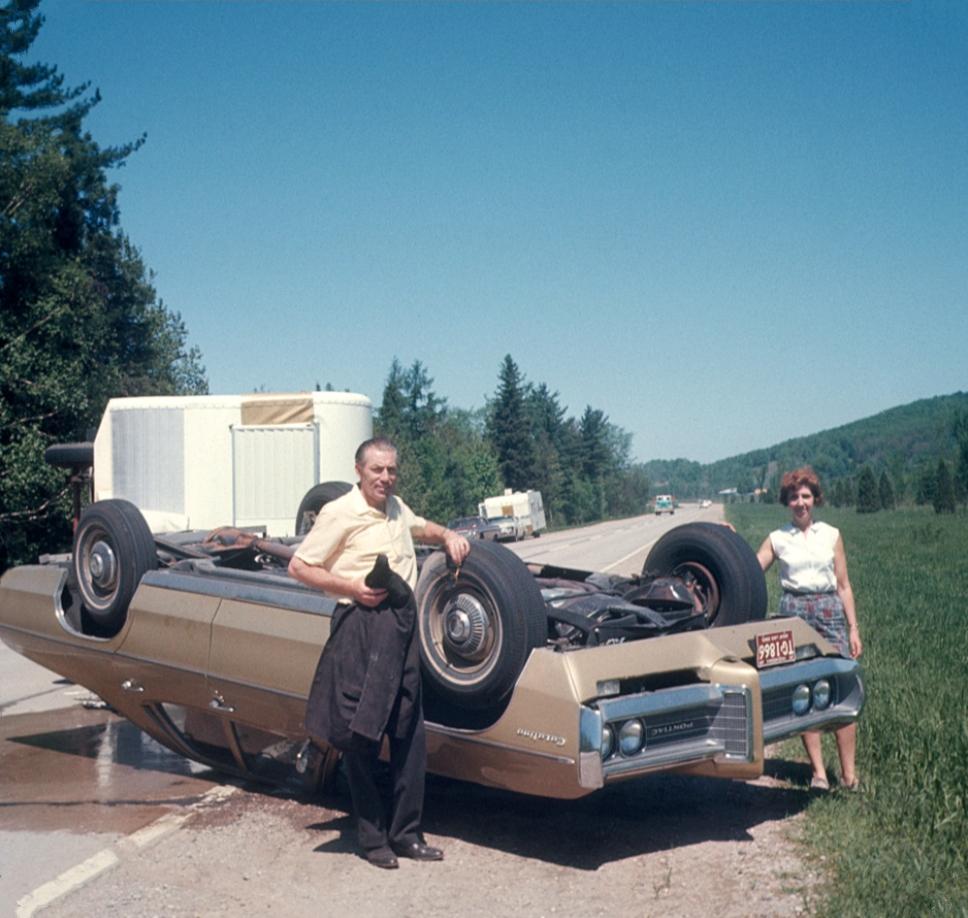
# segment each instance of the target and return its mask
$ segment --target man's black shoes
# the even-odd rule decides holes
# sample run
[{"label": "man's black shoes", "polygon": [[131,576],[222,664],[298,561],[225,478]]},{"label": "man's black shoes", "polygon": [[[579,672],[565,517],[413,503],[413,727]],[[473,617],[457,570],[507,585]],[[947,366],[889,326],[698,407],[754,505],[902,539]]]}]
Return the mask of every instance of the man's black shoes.
[{"label": "man's black shoes", "polygon": [[423,861],[438,861],[443,860],[444,855],[441,849],[427,845],[423,841],[417,840],[417,841],[398,843],[391,843],[391,847],[393,852],[400,857],[413,859]]},{"label": "man's black shoes", "polygon": [[393,869],[398,868],[398,857],[412,859],[420,861],[442,861],[444,856],[442,850],[428,845],[421,840],[409,842],[391,843],[389,847],[385,846],[368,850],[364,854],[365,859],[371,864],[382,869]]},{"label": "man's black shoes", "polygon": [[398,861],[396,856],[392,850],[387,846],[367,850],[364,856],[369,863],[377,867],[385,869],[393,869],[398,868]]}]

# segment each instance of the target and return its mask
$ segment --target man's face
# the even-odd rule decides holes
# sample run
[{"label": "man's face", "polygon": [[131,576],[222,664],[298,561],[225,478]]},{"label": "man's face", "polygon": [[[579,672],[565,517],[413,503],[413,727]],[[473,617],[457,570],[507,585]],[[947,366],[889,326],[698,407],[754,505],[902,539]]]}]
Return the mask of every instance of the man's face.
[{"label": "man's face", "polygon": [[356,471],[359,477],[360,489],[367,503],[376,509],[385,510],[386,498],[393,493],[397,477],[397,451],[371,447],[365,451],[363,462],[356,465]]}]

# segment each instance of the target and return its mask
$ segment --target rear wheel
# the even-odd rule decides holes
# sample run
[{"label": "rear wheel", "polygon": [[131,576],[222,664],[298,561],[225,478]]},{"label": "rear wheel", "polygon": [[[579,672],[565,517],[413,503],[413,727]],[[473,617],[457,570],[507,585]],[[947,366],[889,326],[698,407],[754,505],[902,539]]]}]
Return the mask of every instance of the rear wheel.
[{"label": "rear wheel", "polygon": [[764,619],[767,607],[767,593],[765,579],[755,553],[741,537],[726,526],[702,522],[683,525],[669,531],[656,543],[645,562],[643,573],[678,577],[685,581],[701,601],[707,623],[710,627],[731,625]]},{"label": "rear wheel", "polygon": [[144,573],[157,567],[157,559],[153,537],[145,520],[137,507],[125,500],[113,499],[94,503],[83,510],[75,533],[71,566],[72,581],[91,620],[100,628],[110,633],[117,633],[124,623],[128,607]]},{"label": "rear wheel", "polygon": [[303,535],[309,532],[320,509],[327,503],[347,493],[353,487],[348,482],[330,481],[318,484],[309,489],[301,501],[296,515],[295,530],[295,535]]},{"label": "rear wheel", "polygon": [[479,726],[495,721],[503,710],[532,649],[543,644],[547,635],[546,610],[538,587],[529,571],[516,555],[496,543],[481,541],[472,543],[470,553],[457,573],[450,567],[444,553],[435,553],[423,566],[417,587],[418,627],[427,719],[454,726]]}]

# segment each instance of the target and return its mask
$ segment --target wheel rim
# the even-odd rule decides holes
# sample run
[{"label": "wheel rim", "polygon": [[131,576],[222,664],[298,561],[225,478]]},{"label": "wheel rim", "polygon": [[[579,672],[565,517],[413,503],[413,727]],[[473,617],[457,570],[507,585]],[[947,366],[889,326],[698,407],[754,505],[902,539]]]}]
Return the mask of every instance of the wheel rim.
[{"label": "wheel rim", "polygon": [[695,561],[689,561],[676,566],[672,573],[682,579],[690,590],[699,598],[707,625],[712,625],[718,613],[721,597],[718,581],[709,568]]},{"label": "wheel rim", "polygon": [[119,571],[116,552],[107,531],[98,526],[91,526],[81,535],[78,548],[79,558],[77,569],[79,586],[86,604],[96,610],[102,610],[109,607],[118,589]]},{"label": "wheel rim", "polygon": [[452,683],[472,685],[480,682],[492,671],[497,661],[503,637],[503,628],[493,600],[483,591],[463,584],[459,590],[448,577],[437,585],[427,599],[424,622],[426,629],[422,636],[427,662],[443,678]]}]

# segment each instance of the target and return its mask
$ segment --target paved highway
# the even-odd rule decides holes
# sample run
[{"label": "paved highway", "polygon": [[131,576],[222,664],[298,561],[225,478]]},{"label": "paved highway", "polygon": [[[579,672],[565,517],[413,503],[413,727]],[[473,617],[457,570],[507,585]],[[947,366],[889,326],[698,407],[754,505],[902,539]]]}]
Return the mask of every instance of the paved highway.
[{"label": "paved highway", "polygon": [[715,522],[722,520],[722,507],[718,504],[701,510],[694,503],[678,507],[673,515],[648,515],[597,524],[585,527],[544,534],[516,543],[504,543],[527,562],[548,563],[590,571],[600,571],[621,574],[637,574],[641,572],[649,550],[662,535],[670,529],[685,523],[699,521]]}]

